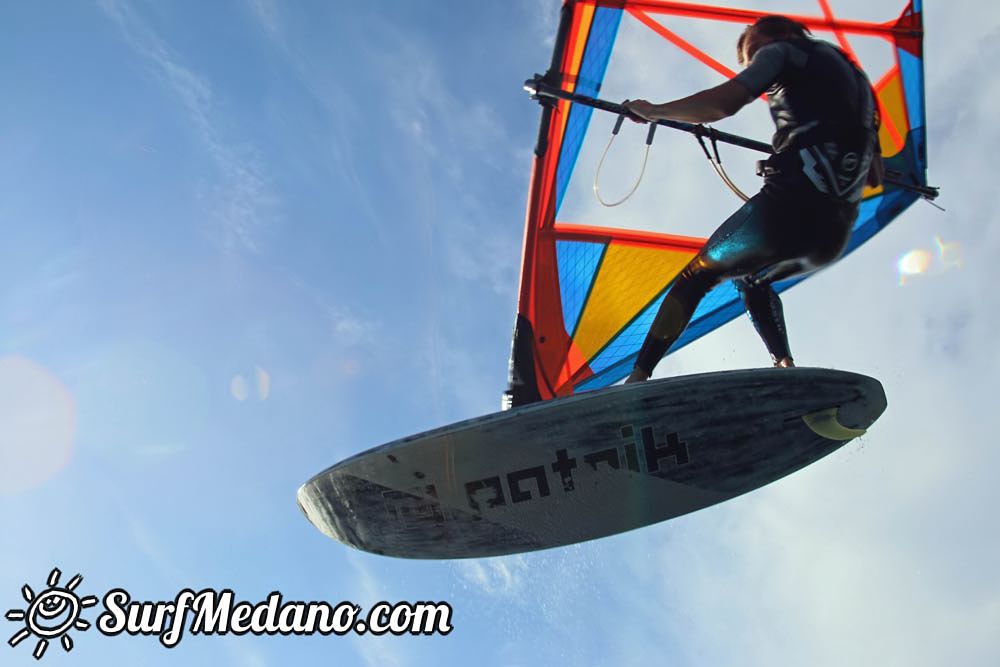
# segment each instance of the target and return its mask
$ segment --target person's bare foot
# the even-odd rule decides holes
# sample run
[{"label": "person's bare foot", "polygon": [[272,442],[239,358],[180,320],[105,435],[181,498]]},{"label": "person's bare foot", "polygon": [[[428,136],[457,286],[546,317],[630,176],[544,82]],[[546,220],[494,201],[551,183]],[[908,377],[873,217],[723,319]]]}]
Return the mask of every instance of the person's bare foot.
[{"label": "person's bare foot", "polygon": [[632,372],[626,380],[624,384],[627,384],[646,381],[649,376],[645,372],[638,368],[634,368]]},{"label": "person's bare foot", "polygon": [[774,366],[777,368],[789,368],[794,367],[794,363],[792,357],[785,357],[781,359],[774,362]]}]

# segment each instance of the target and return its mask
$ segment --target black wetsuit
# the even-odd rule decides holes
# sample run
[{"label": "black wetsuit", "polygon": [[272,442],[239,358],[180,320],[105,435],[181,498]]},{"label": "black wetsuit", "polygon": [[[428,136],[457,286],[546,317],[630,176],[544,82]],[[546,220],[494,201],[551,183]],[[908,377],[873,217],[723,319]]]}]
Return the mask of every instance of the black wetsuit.
[{"label": "black wetsuit", "polygon": [[877,142],[874,100],[868,78],[832,45],[810,39],[789,39],[768,43],[757,51],[749,66],[735,78],[756,97],[766,91],[776,130],[772,142],[776,153],[763,165],[764,187],[716,230],[696,257],[688,264],[668,291],[635,364],[648,374],[685,329],[702,297],[723,280],[734,279],[753,323],[775,361],[791,357],[780,300],[771,283],[818,269],[838,259],[848,241]]}]

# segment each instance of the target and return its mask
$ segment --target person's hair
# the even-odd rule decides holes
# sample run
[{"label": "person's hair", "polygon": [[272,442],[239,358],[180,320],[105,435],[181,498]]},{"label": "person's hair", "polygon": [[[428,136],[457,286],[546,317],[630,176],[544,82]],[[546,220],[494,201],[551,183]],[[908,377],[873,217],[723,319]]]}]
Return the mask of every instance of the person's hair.
[{"label": "person's hair", "polygon": [[767,37],[774,38],[785,37],[806,38],[810,33],[809,29],[802,23],[781,15],[768,15],[760,18],[752,24],[746,27],[739,37],[737,44],[737,59],[743,65],[743,50],[751,32]]}]

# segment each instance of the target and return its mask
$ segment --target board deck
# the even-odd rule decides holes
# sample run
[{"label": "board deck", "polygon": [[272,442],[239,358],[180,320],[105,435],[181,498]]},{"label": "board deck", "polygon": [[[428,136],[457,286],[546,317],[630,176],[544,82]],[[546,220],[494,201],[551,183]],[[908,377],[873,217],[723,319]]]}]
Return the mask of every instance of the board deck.
[{"label": "board deck", "polygon": [[843,371],[809,368],[729,371],[669,378],[604,389],[488,415],[398,440],[351,457],[317,475],[299,489],[298,502],[310,521],[326,534],[353,547],[380,554],[411,558],[454,558],[494,556],[554,547],[614,534],[673,518],[729,499],[768,484],[822,458],[866,430],[883,412],[887,403],[881,384],[873,378]]}]

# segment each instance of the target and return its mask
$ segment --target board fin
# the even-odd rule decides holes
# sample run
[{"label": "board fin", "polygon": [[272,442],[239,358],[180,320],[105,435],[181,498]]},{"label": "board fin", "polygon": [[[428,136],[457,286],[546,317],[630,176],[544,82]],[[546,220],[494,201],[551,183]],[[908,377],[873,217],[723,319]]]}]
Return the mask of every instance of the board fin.
[{"label": "board fin", "polygon": [[834,407],[804,415],[802,419],[809,428],[816,434],[827,439],[837,441],[847,441],[860,436],[866,433],[866,429],[858,429],[845,426],[838,421],[838,407]]}]

